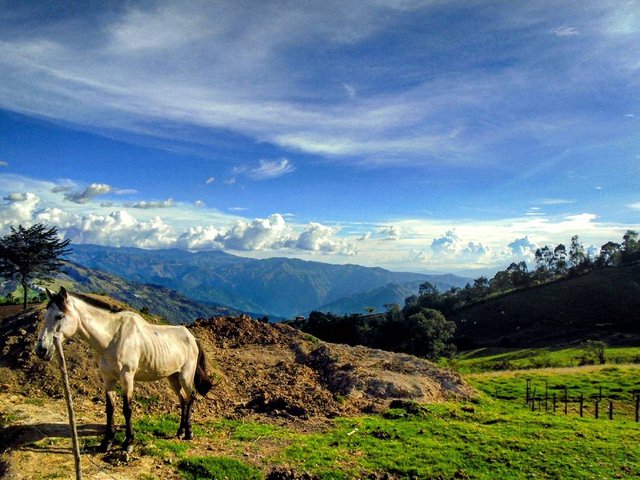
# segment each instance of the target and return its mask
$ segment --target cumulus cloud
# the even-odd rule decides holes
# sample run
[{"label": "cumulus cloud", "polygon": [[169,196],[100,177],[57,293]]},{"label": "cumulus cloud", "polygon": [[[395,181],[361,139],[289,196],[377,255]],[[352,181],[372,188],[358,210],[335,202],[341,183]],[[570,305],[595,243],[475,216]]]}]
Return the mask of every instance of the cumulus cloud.
[{"label": "cumulus cloud", "polygon": [[516,239],[512,242],[508,244],[508,248],[514,256],[527,258],[534,254],[534,253],[538,247],[535,243],[530,240],[528,236],[522,238]]},{"label": "cumulus cloud", "polygon": [[469,241],[463,241],[458,235],[455,230],[448,230],[443,236],[432,239],[431,248],[435,256],[456,257],[467,259],[476,259],[490,253],[491,249],[479,242]]},{"label": "cumulus cloud", "polygon": [[222,241],[223,236],[220,230],[212,226],[193,226],[179,236],[176,246],[192,250],[213,250],[225,248]]},{"label": "cumulus cloud", "polygon": [[194,206],[197,208],[203,208],[205,206],[205,202],[201,200],[197,200],[194,202]]},{"label": "cumulus cloud", "polygon": [[174,206],[174,200],[170,198],[163,201],[142,201],[125,203],[125,207],[139,209],[149,209],[170,208]]},{"label": "cumulus cloud", "polygon": [[238,221],[229,229],[222,234],[218,236],[218,241],[226,248],[237,250],[253,251],[270,250],[278,250],[293,245],[293,236],[291,228],[286,223],[285,219],[279,214],[274,214],[265,219],[256,219],[251,222],[242,221]]},{"label": "cumulus cloud", "polygon": [[93,183],[80,192],[70,193],[66,193],[64,196],[65,200],[73,202],[79,204],[85,204],[97,196],[107,194],[113,192],[113,187],[107,184]]},{"label": "cumulus cloud", "polygon": [[0,221],[3,226],[10,224],[28,223],[33,220],[33,215],[37,208],[40,202],[40,198],[36,194],[29,192],[24,193],[14,192],[3,198],[6,202],[0,210]]},{"label": "cumulus cloud", "polygon": [[78,222],[66,229],[66,237],[70,239],[75,243],[91,243],[118,247],[125,246],[132,246],[142,248],[158,248],[174,246],[177,240],[174,230],[159,217],[155,217],[147,221],[140,221],[125,211],[116,211],[107,215],[89,214],[81,218]]},{"label": "cumulus cloud", "polygon": [[346,255],[355,255],[357,252],[353,243],[343,239],[337,239],[336,236],[339,230],[338,228],[330,227],[317,223],[311,222],[299,236],[295,244],[296,248],[310,251],[328,253],[338,253]]}]

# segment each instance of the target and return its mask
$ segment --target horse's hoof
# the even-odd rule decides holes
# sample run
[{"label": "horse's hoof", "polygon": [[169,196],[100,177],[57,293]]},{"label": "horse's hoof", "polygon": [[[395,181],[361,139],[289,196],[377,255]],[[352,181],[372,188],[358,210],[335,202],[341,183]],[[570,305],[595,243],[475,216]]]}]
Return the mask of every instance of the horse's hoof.
[{"label": "horse's hoof", "polygon": [[194,438],[192,433],[191,432],[187,432],[184,436],[184,440],[192,440]]},{"label": "horse's hoof", "polygon": [[176,436],[176,437],[181,438],[184,433],[184,428],[181,428],[177,431]]},{"label": "horse's hoof", "polygon": [[99,453],[104,453],[108,452],[112,445],[112,442],[103,442],[98,446],[96,447],[96,451]]},{"label": "horse's hoof", "polygon": [[126,443],[122,445],[122,451],[128,454],[131,454],[133,451],[133,444],[129,443]]}]

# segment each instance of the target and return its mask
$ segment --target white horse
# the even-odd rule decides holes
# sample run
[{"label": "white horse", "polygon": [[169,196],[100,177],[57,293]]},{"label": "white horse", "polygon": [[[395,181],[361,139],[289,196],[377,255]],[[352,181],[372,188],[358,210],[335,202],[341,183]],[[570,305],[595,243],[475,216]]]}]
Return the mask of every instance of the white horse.
[{"label": "white horse", "polygon": [[122,449],[131,452],[134,436],[131,421],[131,405],[135,381],[150,381],[167,378],[180,400],[181,418],[177,436],[183,435],[189,441],[192,437],[190,413],[196,389],[203,396],[211,389],[212,383],[207,375],[204,353],[199,343],[184,326],[161,326],[149,324],[137,313],[130,311],[113,312],[107,304],[91,297],[69,292],[62,287],[56,295],[46,290],[50,300],[45,313],[45,323],[36,346],[36,354],[45,361],[53,357],[53,335],[61,335],[62,341],[77,334],[95,350],[106,393],[106,433],[98,449],[105,451],[109,450],[115,435],[113,416],[116,385],[120,384],[123,395],[123,411],[126,423],[126,434]]}]

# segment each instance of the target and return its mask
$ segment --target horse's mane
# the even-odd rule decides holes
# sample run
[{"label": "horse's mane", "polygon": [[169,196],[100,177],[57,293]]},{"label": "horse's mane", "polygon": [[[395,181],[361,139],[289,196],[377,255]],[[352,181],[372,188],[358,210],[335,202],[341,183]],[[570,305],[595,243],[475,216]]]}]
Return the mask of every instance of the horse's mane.
[{"label": "horse's mane", "polygon": [[71,296],[80,300],[94,307],[105,310],[115,313],[120,312],[125,310],[125,308],[95,297],[75,292],[68,292]]}]

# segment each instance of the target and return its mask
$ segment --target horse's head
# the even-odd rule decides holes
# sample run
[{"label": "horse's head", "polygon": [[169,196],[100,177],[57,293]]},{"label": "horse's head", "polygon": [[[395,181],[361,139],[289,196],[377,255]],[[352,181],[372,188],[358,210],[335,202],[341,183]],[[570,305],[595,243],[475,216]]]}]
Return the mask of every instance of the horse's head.
[{"label": "horse's head", "polygon": [[39,336],[36,346],[36,353],[41,359],[49,361],[53,355],[53,341],[54,335],[60,335],[62,341],[74,335],[78,327],[78,320],[77,315],[70,302],[67,292],[64,287],[61,287],[59,293],[53,294],[47,289],[46,291],[49,298],[49,302],[46,309],[44,327]]}]

